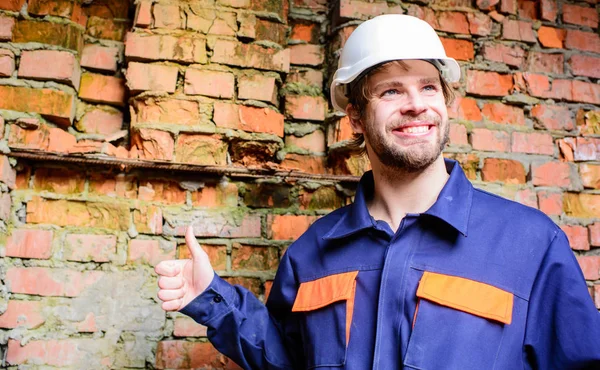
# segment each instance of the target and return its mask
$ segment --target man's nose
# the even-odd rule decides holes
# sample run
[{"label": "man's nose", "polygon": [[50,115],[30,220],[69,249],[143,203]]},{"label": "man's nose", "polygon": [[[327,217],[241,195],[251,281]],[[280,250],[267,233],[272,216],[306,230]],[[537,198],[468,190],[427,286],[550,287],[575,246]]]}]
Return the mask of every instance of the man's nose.
[{"label": "man's nose", "polygon": [[426,105],[422,97],[418,91],[412,91],[407,94],[406,99],[404,103],[401,108],[402,114],[406,114],[410,113],[417,114],[421,113],[427,109]]}]

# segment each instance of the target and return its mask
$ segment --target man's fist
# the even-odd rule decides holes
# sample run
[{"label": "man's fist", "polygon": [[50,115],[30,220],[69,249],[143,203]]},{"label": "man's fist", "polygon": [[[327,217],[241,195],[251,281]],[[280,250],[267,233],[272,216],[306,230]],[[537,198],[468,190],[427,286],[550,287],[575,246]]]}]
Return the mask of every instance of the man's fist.
[{"label": "man's fist", "polygon": [[166,311],[179,311],[205,290],[211,282],[214,276],[214,272],[207,254],[198,243],[194,235],[192,227],[188,226],[185,237],[187,247],[189,248],[191,255],[191,259],[179,260],[169,260],[160,262],[154,269],[159,276],[158,284],[159,286],[158,298],[163,301],[162,308]]}]

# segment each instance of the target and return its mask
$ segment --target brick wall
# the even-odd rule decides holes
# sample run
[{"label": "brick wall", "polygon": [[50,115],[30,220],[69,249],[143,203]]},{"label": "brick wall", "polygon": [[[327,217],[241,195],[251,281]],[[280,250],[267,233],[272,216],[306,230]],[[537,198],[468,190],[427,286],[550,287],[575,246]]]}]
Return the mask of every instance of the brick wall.
[{"label": "brick wall", "polygon": [[154,265],[165,259],[189,256],[182,235],[190,222],[221,276],[252,290],[261,300],[267,297],[279,258],[289,244],[319,216],[350,202],[357,178],[368,166],[366,159],[349,157],[345,150],[351,132],[347,119],[331,111],[326,90],[340,47],[360,21],[385,13],[406,13],[424,18],[439,32],[449,55],[460,61],[464,77],[455,86],[460,95],[452,109],[451,141],[445,155],[458,160],[476,186],[542,210],[556,221],[567,234],[600,308],[600,184],[600,44],[596,1],[518,0],[420,0],[401,2],[338,0],[142,0],[129,3],[121,0],[0,0],[0,152],[0,308],[0,356],[3,366],[16,369],[20,365],[102,369],[135,368],[237,368],[206,341],[206,329],[180,314],[165,314],[157,301]]}]

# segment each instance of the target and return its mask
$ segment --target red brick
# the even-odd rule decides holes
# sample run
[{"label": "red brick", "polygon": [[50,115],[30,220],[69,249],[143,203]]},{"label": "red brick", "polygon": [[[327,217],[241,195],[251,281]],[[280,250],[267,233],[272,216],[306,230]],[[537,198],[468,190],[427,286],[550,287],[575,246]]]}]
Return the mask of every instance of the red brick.
[{"label": "red brick", "polygon": [[283,72],[289,72],[290,58],[290,49],[281,50],[273,48],[268,48],[252,44],[242,44],[234,41],[218,39],[215,43],[213,50],[212,62],[217,63],[242,67],[246,67]]},{"label": "red brick", "polygon": [[435,28],[438,30],[451,33],[469,34],[469,23],[467,22],[467,18],[465,14],[460,12],[444,11],[437,13],[438,24]]},{"label": "red brick", "polygon": [[49,230],[19,229],[13,231],[6,243],[6,255],[12,257],[26,258],[43,259],[49,259],[52,253],[52,244],[53,232]]},{"label": "red brick", "polygon": [[76,193],[80,193],[84,191],[85,177],[83,173],[65,169],[58,170],[53,168],[40,168],[36,170],[33,185],[35,190],[40,191],[45,191],[63,194]]},{"label": "red brick", "polygon": [[86,11],[89,16],[94,16],[104,18],[113,18],[124,19],[128,18],[128,15],[130,3],[122,1],[116,0],[95,0],[86,6]]},{"label": "red brick", "polygon": [[3,220],[8,221],[9,218],[11,213],[11,208],[12,202],[11,197],[9,193],[3,193],[1,194],[0,195],[0,220]]},{"label": "red brick", "polygon": [[600,217],[600,195],[596,194],[582,193],[565,193],[563,200],[563,210],[567,216],[583,218],[596,218]]},{"label": "red brick", "polygon": [[510,184],[522,184],[526,183],[526,174],[524,166],[521,162],[514,160],[494,158],[486,158],[484,161],[484,165],[481,172],[483,181],[490,182],[498,181]]},{"label": "red brick", "polygon": [[534,154],[554,155],[554,146],[551,135],[544,133],[538,133],[512,132],[512,152],[518,152]]},{"label": "red brick", "polygon": [[532,43],[536,42],[536,38],[533,29],[533,24],[530,22],[513,20],[506,18],[502,23],[502,28],[503,30],[502,35],[502,39],[528,42]]},{"label": "red brick", "polygon": [[45,0],[29,0],[28,4],[27,11],[30,15],[34,15],[41,16],[50,15],[57,16],[70,19],[72,17],[76,7],[80,7],[80,5],[72,1],[64,0],[55,0],[51,1]]},{"label": "red brick", "polygon": [[539,209],[546,214],[550,216],[557,216],[562,214],[563,208],[563,204],[562,193],[558,193],[546,191],[539,191],[537,193]]},{"label": "red brick", "polygon": [[23,364],[38,365],[47,365],[61,367],[70,367],[75,366],[83,361],[85,356],[89,356],[89,353],[84,352],[78,346],[78,341],[73,339],[59,340],[33,340],[27,341],[27,344],[21,345],[20,341],[10,339],[8,342],[8,350],[6,356],[6,360],[9,364],[16,365]]},{"label": "red brick", "polygon": [[175,245],[170,245],[165,247],[165,243],[161,243],[157,240],[141,240],[137,239],[135,240],[130,240],[128,248],[128,261],[131,262],[143,264],[147,264],[153,266],[157,265],[160,261],[175,259],[176,250]]},{"label": "red brick", "polygon": [[235,79],[233,73],[187,68],[185,75],[184,93],[188,95],[202,95],[219,98],[233,98]]},{"label": "red brick", "polygon": [[325,54],[324,47],[320,45],[302,44],[297,44],[289,46],[290,54],[290,63],[296,65],[320,66],[323,63]]},{"label": "red brick", "polygon": [[11,189],[15,189],[16,175],[16,170],[11,166],[7,156],[0,155],[0,181],[7,185]]},{"label": "red brick", "polygon": [[141,1],[137,4],[136,11],[134,18],[134,26],[144,28],[149,27],[152,23],[152,1]]},{"label": "red brick", "polygon": [[77,52],[78,53],[82,50],[83,44],[83,37],[81,29],[74,25],[40,21],[34,20],[19,20],[16,24],[13,30],[13,35],[12,42],[21,43],[35,42],[63,47]]},{"label": "red brick", "polygon": [[306,21],[302,20],[292,20],[292,27],[290,36],[290,40],[296,40],[314,44],[318,43],[319,40],[320,30],[319,31],[320,24]]},{"label": "red brick", "polygon": [[344,116],[342,117],[337,117],[334,121],[330,122],[328,126],[327,137],[327,146],[330,147],[334,144],[343,141],[351,140],[353,137],[353,130],[348,117]]},{"label": "red brick", "polygon": [[[289,27],[287,25],[277,22],[265,20],[257,18],[255,28],[255,40],[263,40],[270,41],[276,43],[280,45],[285,45],[288,31]],[[237,23],[236,18],[234,13],[232,13],[232,21],[231,23],[235,25]],[[233,35],[235,35],[235,30],[233,30]]]},{"label": "red brick", "polygon": [[87,23],[86,34],[94,38],[108,40],[119,41],[123,41],[127,32],[130,27],[130,21],[126,20],[121,20],[107,19],[93,16],[88,19]]},{"label": "red brick", "polygon": [[584,276],[586,280],[596,280],[600,279],[600,256],[577,256],[577,259],[582,270]]},{"label": "red brick", "polygon": [[545,163],[532,163],[532,184],[535,186],[553,186],[567,188],[571,187],[572,183],[572,176],[575,171],[567,162],[554,162],[550,161]]},{"label": "red brick", "polygon": [[553,22],[556,20],[557,12],[558,14],[558,9],[557,0],[541,0],[540,5],[540,11],[541,19]]},{"label": "red brick", "polygon": [[183,125],[195,125],[200,121],[199,108],[199,104],[195,101],[191,101],[175,99],[163,99],[150,98],[143,100],[133,100],[132,107],[135,113],[132,118],[132,124],[145,123],[165,123]]},{"label": "red brick", "polygon": [[109,72],[115,72],[117,69],[119,49],[115,47],[111,47],[93,44],[86,44],[83,49],[81,60],[81,66],[93,70]]},{"label": "red brick", "polygon": [[596,308],[600,310],[600,284],[596,284],[593,289],[594,293],[593,295]]},{"label": "red brick", "polygon": [[541,26],[538,30],[538,35],[539,41],[541,45],[547,48],[563,48],[563,44],[565,40],[567,32],[566,30],[562,29],[544,26]]},{"label": "red brick", "polygon": [[277,268],[279,260],[279,256],[278,249],[274,247],[267,247],[244,245],[238,243],[234,243],[233,246],[231,259],[232,269],[235,271],[275,271]]},{"label": "red brick", "polygon": [[50,50],[37,50],[33,51],[24,51],[21,55],[19,66],[18,76],[22,78],[28,78],[40,80],[52,80],[65,83],[78,89],[81,75],[79,64],[75,56],[69,52]]},{"label": "red brick", "polygon": [[238,79],[238,99],[250,99],[268,102],[273,104],[277,104],[277,92],[276,77],[261,75],[260,73],[248,76],[240,76]]},{"label": "red brick", "polygon": [[522,126],[525,125],[525,117],[522,109],[514,106],[507,105],[500,103],[488,103],[484,105],[482,111],[483,117],[494,122],[505,124]]},{"label": "red brick", "polygon": [[93,227],[104,228],[115,230],[128,230],[130,223],[129,205],[115,202],[110,203],[70,201],[68,200],[50,200],[44,199],[38,196],[33,196],[31,200],[27,203],[27,214],[26,219],[27,223],[38,224],[49,224],[59,226]]},{"label": "red brick", "polygon": [[242,130],[252,132],[261,132],[268,133],[283,137],[284,129],[284,116],[269,108],[260,108],[248,106],[243,106],[227,103],[215,102],[214,107],[214,122],[219,127]]},{"label": "red brick", "polygon": [[516,14],[517,12],[517,0],[501,0],[500,3],[500,11],[503,13]]},{"label": "red brick", "polygon": [[27,0],[3,0],[0,4],[0,9],[8,10],[17,12],[20,11],[26,1]]},{"label": "red brick", "polygon": [[479,9],[484,10],[492,10],[495,6],[495,5],[499,3],[500,0],[476,0],[476,4]]},{"label": "red brick", "polygon": [[467,130],[464,125],[451,123],[450,126],[449,143],[453,145],[469,145],[467,134]]},{"label": "red brick", "polygon": [[176,143],[175,157],[178,162],[205,165],[212,165],[223,166],[227,164],[227,143],[223,142],[218,135],[211,135],[180,134]]},{"label": "red brick", "polygon": [[311,156],[288,153],[285,158],[281,163],[281,166],[286,169],[293,170],[297,170],[309,173],[318,174],[323,174],[328,172],[326,157],[316,156]]},{"label": "red brick", "polygon": [[316,130],[311,133],[301,137],[298,137],[294,135],[287,135],[285,138],[285,142],[286,146],[299,148],[302,149],[317,153],[323,153],[326,151],[325,138],[324,132],[320,130]]},{"label": "red brick", "polygon": [[536,8],[539,1],[535,0],[517,0],[518,2],[517,7],[518,5],[518,14],[520,19],[537,20],[537,10]]},{"label": "red brick", "polygon": [[84,271],[82,272],[64,269],[55,269],[40,267],[9,267],[6,273],[6,279],[12,293],[28,294],[46,296],[57,296],[74,297],[78,296],[87,288],[96,283],[104,276],[104,272],[98,271]]},{"label": "red brick", "polygon": [[485,44],[483,48],[483,56],[486,60],[504,63],[511,66],[520,67],[524,64],[526,52],[520,47],[515,45],[508,46],[503,44]]},{"label": "red brick", "polygon": [[600,189],[600,165],[585,163],[579,164],[579,171],[582,182],[585,188]]},{"label": "red brick", "polygon": [[298,120],[305,120],[324,121],[327,108],[327,103],[324,98],[317,96],[307,96],[287,95],[285,98],[285,111],[288,116]]},{"label": "red brick", "polygon": [[235,363],[220,353],[208,342],[199,342],[177,341],[169,340],[171,341],[160,341],[157,346],[156,353],[156,361],[155,365],[156,369],[169,369],[173,368],[182,369],[190,369],[194,368],[234,370],[241,369]]},{"label": "red brick", "polygon": [[338,192],[333,186],[321,186],[315,190],[305,188],[301,189],[298,198],[300,205],[300,209],[305,210],[332,210],[337,209],[345,205],[346,201],[345,197]]},{"label": "red brick", "polygon": [[532,190],[529,188],[524,188],[526,189],[517,190],[515,194],[514,195],[514,200],[517,202],[530,207],[535,208],[538,206],[537,201],[536,193]]},{"label": "red brick", "polygon": [[[367,171],[371,170],[371,164],[366,156],[358,156],[347,153],[340,152],[339,155],[335,155],[335,151],[329,153],[329,168],[331,172],[336,175],[362,176]],[[291,167],[299,167],[291,164]],[[296,162],[300,159],[299,157]]]},{"label": "red brick", "polygon": [[109,262],[113,256],[116,256],[116,249],[117,239],[115,235],[100,235],[78,234],[68,234],[65,240],[65,246],[63,250],[63,258],[70,261],[87,262],[91,261],[98,262]]},{"label": "red brick", "polygon": [[531,110],[531,115],[534,119],[536,123],[548,130],[573,130],[575,126],[569,107],[553,105],[537,104]]},{"label": "red brick", "polygon": [[564,231],[568,238],[571,249],[576,250],[590,250],[590,245],[588,239],[588,230],[586,227],[577,225],[561,225],[561,229]]},{"label": "red brick", "polygon": [[469,32],[473,35],[483,36],[487,36],[491,33],[492,29],[492,19],[487,15],[483,13],[474,13],[468,12],[467,16],[469,27]]},{"label": "red brick", "polygon": [[509,95],[513,87],[513,79],[511,75],[505,74],[501,74],[494,72],[489,72],[473,70],[467,70],[467,93],[485,96],[502,96]]},{"label": "red brick", "polygon": [[594,7],[581,6],[572,4],[564,3],[562,6],[562,18],[563,22],[572,24],[594,28],[598,28],[598,13],[596,8]]},{"label": "red brick", "polygon": [[192,318],[184,316],[179,316],[175,318],[173,332],[173,336],[178,337],[207,337],[207,327],[203,325],[196,323]]},{"label": "red brick", "polygon": [[124,106],[126,102],[127,94],[125,86],[125,80],[121,78],[90,73],[84,73],[81,78],[81,84],[79,90],[79,97],[83,100],[98,103],[105,103],[120,106]]},{"label": "red brick", "polygon": [[449,118],[456,118],[461,120],[476,121],[481,121],[482,119],[481,111],[477,105],[477,101],[473,98],[457,96],[454,102],[449,110]]},{"label": "red brick", "polygon": [[76,140],[75,136],[59,128],[49,127],[48,130],[48,145],[47,149],[49,152],[68,153],[71,148],[76,144]]},{"label": "red brick", "polygon": [[178,73],[178,68],[171,66],[152,64],[146,64],[130,62],[126,73],[127,79],[127,85],[133,93],[136,93],[149,90],[156,91],[161,91],[169,93],[175,92]]},{"label": "red brick", "polygon": [[60,91],[48,89],[40,89],[12,86],[0,86],[0,109],[4,109],[32,113],[39,113],[45,118],[55,123],[64,127],[70,125],[73,120],[75,113],[75,97],[68,93]]},{"label": "red brick", "polygon": [[153,13],[154,15],[154,28],[162,28],[173,29],[182,28],[182,21],[179,7],[178,5],[162,4],[158,3],[154,5]]},{"label": "red brick", "polygon": [[75,125],[78,130],[85,133],[105,135],[111,135],[117,133],[122,129],[124,120],[122,111],[115,110],[111,110],[104,108],[106,109],[94,109],[85,113],[79,121]]},{"label": "red brick", "polygon": [[572,98],[568,99],[576,102],[590,103],[591,104],[600,105],[600,86],[596,83],[590,83],[582,81],[576,80],[572,80]]},{"label": "red brick", "polygon": [[399,5],[383,2],[374,2],[355,0],[341,0],[339,3],[339,17],[343,19],[345,18],[356,19],[367,19],[368,17],[372,17],[383,14],[397,13],[401,13],[403,12]]},{"label": "red brick", "polygon": [[272,240],[294,240],[304,233],[312,223],[316,220],[316,216],[296,215],[267,215],[267,221]]},{"label": "red brick", "polygon": [[573,100],[573,84],[571,80],[566,80],[554,79],[551,84],[547,76],[530,73],[524,73],[523,76],[525,80],[527,88],[527,92],[531,95],[536,97],[557,99],[566,100]]},{"label": "red brick", "polygon": [[140,181],[138,199],[148,201],[156,201],[171,204],[185,204],[187,195],[185,190],[181,188],[177,182],[154,180],[149,180],[145,181]]},{"label": "red brick", "polygon": [[588,51],[596,53],[600,53],[600,37],[597,33],[581,31],[580,30],[566,29],[565,47],[569,49],[576,49],[584,51]]},{"label": "red brick", "polygon": [[475,54],[472,42],[467,40],[455,39],[441,38],[442,43],[446,52],[449,57],[454,58],[458,60],[471,61],[474,59],[474,54]]},{"label": "red brick", "polygon": [[11,17],[1,16],[0,17],[0,41],[10,41],[12,38],[13,30],[15,23],[15,19]]},{"label": "red brick", "polygon": [[569,64],[574,75],[590,77],[595,78],[600,78],[600,68],[597,67],[600,66],[600,58],[590,56],[574,54],[569,60]]},{"label": "red brick", "polygon": [[570,144],[574,151],[574,161],[596,161],[600,160],[600,139],[596,138],[585,138],[580,137],[576,138],[565,138],[564,141]]},{"label": "red brick", "polygon": [[202,188],[197,191],[192,193],[192,205],[199,207],[213,208],[224,207],[238,207],[238,189],[235,184],[223,182],[218,184],[211,185],[207,184]]},{"label": "red brick", "polygon": [[588,226],[589,233],[590,237],[590,242],[591,246],[596,247],[600,246],[600,222],[596,222]]},{"label": "red brick", "polygon": [[486,129],[480,128],[474,128],[471,133],[471,144],[474,150],[493,151],[497,151],[506,152],[510,151],[510,138],[509,133],[502,131],[494,131]]},{"label": "red brick", "polygon": [[199,38],[190,36],[156,35],[152,34],[148,35],[141,33],[130,33],[127,34],[125,44],[125,55],[128,60],[137,61],[158,61],[165,60],[189,63],[198,63],[205,64],[207,61],[206,48],[206,40]]},{"label": "red brick", "polygon": [[9,300],[6,310],[0,316],[0,328],[8,328],[10,329],[19,327],[23,327],[27,329],[34,329],[40,326],[46,321],[42,313],[42,301],[25,301]]},{"label": "red brick", "polygon": [[527,71],[540,73],[563,74],[564,72],[563,66],[564,64],[564,58],[563,54],[555,54],[541,53],[530,51],[527,60]]},{"label": "red brick", "polygon": [[133,210],[133,221],[137,231],[143,234],[148,234],[157,235],[162,234],[162,223],[163,225],[162,209],[156,206],[153,205],[141,206],[139,210]]},{"label": "red brick", "polygon": [[174,142],[172,134],[168,132],[154,129],[144,129],[137,129],[132,132],[132,136],[131,145],[137,147],[141,159],[156,160],[173,160]]},{"label": "red brick", "polygon": [[473,180],[477,179],[477,175],[479,168],[480,159],[478,155],[471,153],[449,153],[445,152],[443,157],[447,158],[452,159],[457,161],[464,171],[468,179]]}]

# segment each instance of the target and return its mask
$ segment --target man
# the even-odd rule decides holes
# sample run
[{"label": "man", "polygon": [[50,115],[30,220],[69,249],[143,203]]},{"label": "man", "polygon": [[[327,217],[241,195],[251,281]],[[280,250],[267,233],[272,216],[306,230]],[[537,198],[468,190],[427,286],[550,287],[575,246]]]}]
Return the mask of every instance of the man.
[{"label": "man", "polygon": [[346,42],[331,88],[333,106],[348,113],[359,145],[363,143],[373,169],[362,177],[353,204],[337,210],[315,222],[283,255],[266,307],[247,290],[229,285],[213,273],[210,263],[189,228],[185,239],[192,252],[192,260],[163,262],[156,267],[164,310],[183,312],[208,327],[208,336],[215,347],[246,369],[522,369],[600,369],[600,315],[592,303],[585,282],[564,233],[541,212],[473,188],[456,162],[444,160],[441,153],[449,137],[447,105],[452,98],[447,83],[460,80],[459,64],[447,56],[434,30],[422,20],[404,15],[384,15],[361,24]]}]

